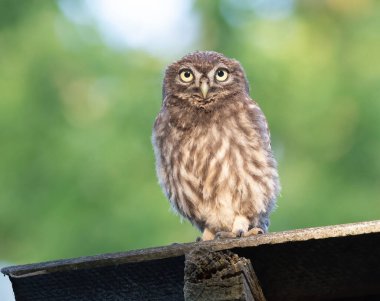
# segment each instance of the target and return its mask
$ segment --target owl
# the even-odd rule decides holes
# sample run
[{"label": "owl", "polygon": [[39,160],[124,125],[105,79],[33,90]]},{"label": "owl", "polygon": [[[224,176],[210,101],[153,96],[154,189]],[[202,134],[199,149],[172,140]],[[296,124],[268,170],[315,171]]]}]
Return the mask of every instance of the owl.
[{"label": "owl", "polygon": [[164,78],[162,107],[154,123],[152,139],[156,161],[156,170],[159,182],[173,209],[188,220],[202,232],[202,240],[210,240],[218,238],[249,236],[267,232],[269,224],[269,215],[274,208],[280,187],[277,165],[271,149],[270,135],[266,119],[258,104],[250,98],[248,82],[243,69],[239,62],[214,51],[196,51],[185,56],[167,67]]}]

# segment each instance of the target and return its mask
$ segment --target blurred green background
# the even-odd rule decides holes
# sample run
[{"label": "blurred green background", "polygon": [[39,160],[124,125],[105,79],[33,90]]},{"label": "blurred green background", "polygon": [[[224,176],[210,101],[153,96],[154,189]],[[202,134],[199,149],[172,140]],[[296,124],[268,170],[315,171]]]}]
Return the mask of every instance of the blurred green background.
[{"label": "blurred green background", "polygon": [[[103,17],[105,12],[111,20],[113,13],[88,1],[24,1],[0,0],[0,260],[16,263],[23,263],[142,248],[179,242],[194,241],[198,233],[188,222],[181,223],[179,217],[171,213],[155,177],[154,160],[150,139],[152,125],[161,105],[161,85],[165,65],[190,51],[201,49],[215,50],[237,59],[243,64],[251,85],[251,94],[260,104],[269,121],[283,188],[276,212],[272,216],[271,231],[380,219],[380,2],[373,0],[336,0],[176,1],[182,10],[175,10],[173,1],[142,2],[147,13],[130,5],[127,11],[138,18],[145,31],[135,24],[129,29],[127,16],[122,33],[116,33]],[[173,21],[166,27],[160,28],[150,21],[162,15],[161,25],[168,18]],[[129,34],[137,36],[137,43],[132,39],[122,42]],[[123,1],[109,1],[107,5],[112,6]],[[163,35],[155,34],[155,30],[161,30]]]}]

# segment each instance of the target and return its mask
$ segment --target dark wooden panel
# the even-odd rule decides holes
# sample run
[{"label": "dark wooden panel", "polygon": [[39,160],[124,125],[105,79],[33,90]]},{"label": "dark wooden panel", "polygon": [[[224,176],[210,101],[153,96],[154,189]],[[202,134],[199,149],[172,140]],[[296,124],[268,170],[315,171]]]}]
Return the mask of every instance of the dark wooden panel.
[{"label": "dark wooden panel", "polygon": [[112,300],[183,300],[184,257],[174,257],[161,260],[157,260],[95,268],[58,272],[19,278],[11,278],[16,300],[44,300],[48,301],[89,300],[99,301]]},{"label": "dark wooden panel", "polygon": [[267,299],[275,301],[284,300],[329,300],[342,299],[350,297],[376,295],[380,301],[380,233],[354,236],[295,242],[289,242],[278,245],[263,245],[252,248],[239,248],[231,250],[241,256],[250,259]]}]

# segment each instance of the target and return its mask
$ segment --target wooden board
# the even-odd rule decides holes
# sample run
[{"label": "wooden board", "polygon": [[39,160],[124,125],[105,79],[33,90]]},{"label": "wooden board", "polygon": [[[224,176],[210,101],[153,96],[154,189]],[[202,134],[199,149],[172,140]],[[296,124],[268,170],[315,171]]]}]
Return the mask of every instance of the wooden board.
[{"label": "wooden board", "polygon": [[380,227],[380,221],[313,228],[266,234],[251,238],[229,239],[217,241],[181,244],[176,244],[164,247],[54,261],[5,268],[1,271],[10,277],[17,300],[152,300],[183,300],[184,270],[185,255],[195,248],[201,246],[213,251],[229,250],[250,260],[260,282],[267,300],[337,300],[350,297],[350,300],[380,300]]}]

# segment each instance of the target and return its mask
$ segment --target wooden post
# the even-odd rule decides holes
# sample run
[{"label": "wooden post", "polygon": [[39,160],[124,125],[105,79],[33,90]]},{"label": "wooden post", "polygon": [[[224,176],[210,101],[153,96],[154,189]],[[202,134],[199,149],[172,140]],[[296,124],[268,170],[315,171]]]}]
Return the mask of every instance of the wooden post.
[{"label": "wooden post", "polygon": [[186,301],[201,301],[206,300],[227,301],[234,300],[257,301],[264,301],[266,300],[250,261],[244,257],[240,257],[230,251],[219,251],[211,252],[204,248],[196,248],[185,256],[184,296]]}]

